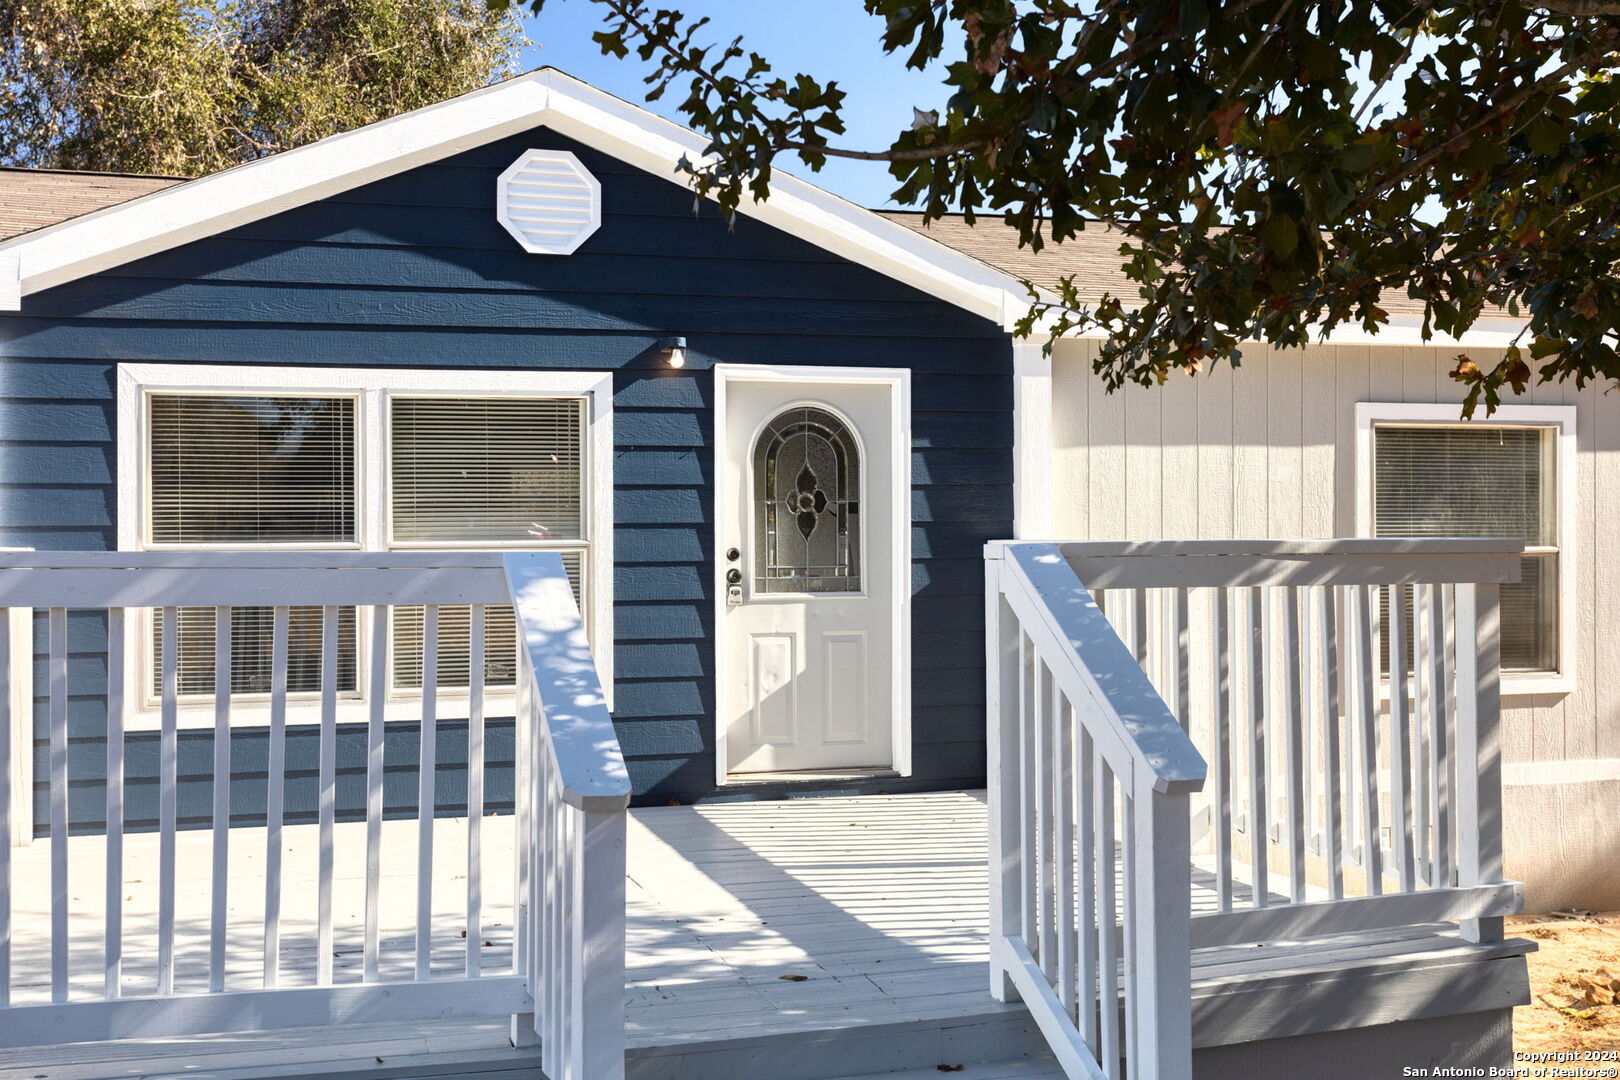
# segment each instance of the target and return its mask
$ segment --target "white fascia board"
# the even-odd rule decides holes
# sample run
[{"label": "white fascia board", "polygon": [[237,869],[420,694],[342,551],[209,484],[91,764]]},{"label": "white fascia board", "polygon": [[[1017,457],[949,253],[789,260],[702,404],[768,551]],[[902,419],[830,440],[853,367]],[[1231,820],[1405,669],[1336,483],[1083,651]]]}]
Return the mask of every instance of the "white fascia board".
[{"label": "white fascia board", "polygon": [[545,111],[548,89],[544,80],[532,75],[511,80],[435,105],[201,178],[24,235],[0,247],[0,255],[13,254],[21,259],[23,295],[54,286],[300,206],[534,127],[535,117]]},{"label": "white fascia board", "polygon": [[0,254],[0,311],[13,311],[20,310],[21,294],[21,280],[20,259],[17,255]]},{"label": "white fascia board", "polygon": [[[0,310],[20,310],[19,297],[258,220],[542,125],[621,160],[685,186],[676,165],[682,157],[701,160],[707,143],[700,135],[553,69],[543,69],[487,88],[32,232],[0,245]],[[1010,326],[1028,305],[1019,279],[792,176],[776,173],[770,200],[746,203],[740,212],[1002,325]],[[19,285],[8,294],[3,273],[8,256],[20,261]]]},{"label": "white fascia board", "polygon": [[[1024,291],[1015,277],[795,177],[774,170],[769,200],[743,202],[739,212],[1007,327],[1024,311]],[[682,156],[697,164],[706,159],[707,140],[691,131],[562,73],[548,70],[552,95],[545,126],[684,187],[684,175],[676,170]]]}]

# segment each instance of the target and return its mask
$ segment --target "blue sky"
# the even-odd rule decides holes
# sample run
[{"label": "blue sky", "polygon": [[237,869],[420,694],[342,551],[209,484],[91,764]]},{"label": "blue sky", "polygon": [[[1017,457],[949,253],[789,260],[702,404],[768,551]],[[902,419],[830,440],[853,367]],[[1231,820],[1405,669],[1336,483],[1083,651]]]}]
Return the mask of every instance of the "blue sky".
[{"label": "blue sky", "polygon": [[[864,13],[858,0],[823,0],[821,4],[803,5],[782,0],[686,0],[669,4],[691,15],[708,15],[712,21],[704,38],[722,44],[741,33],[745,47],[761,53],[786,77],[801,72],[837,81],[849,96],[844,117],[849,130],[839,144],[858,149],[884,148],[911,120],[913,106],[934,107],[946,96],[939,74],[907,71],[899,57],[885,56],[880,45],[881,21]],[[555,66],[605,90],[679,121],[674,104],[682,97],[672,92],[663,100],[647,105],[642,79],[649,69],[632,53],[625,61],[602,56],[590,34],[601,27],[601,7],[586,0],[550,0],[542,16],[524,19],[524,30],[534,44],[522,56],[522,67]],[[887,196],[897,185],[882,163],[832,160],[816,175],[795,158],[782,159],[785,169],[865,206],[893,205]]]}]

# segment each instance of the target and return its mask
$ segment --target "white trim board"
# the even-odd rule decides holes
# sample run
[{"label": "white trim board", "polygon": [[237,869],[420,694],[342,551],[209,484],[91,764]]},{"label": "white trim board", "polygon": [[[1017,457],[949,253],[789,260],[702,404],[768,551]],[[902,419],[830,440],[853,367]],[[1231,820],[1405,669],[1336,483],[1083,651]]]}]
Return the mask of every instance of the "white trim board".
[{"label": "white trim board", "polygon": [[[356,458],[360,479],[357,531],[361,540],[349,550],[424,550],[419,544],[389,544],[387,401],[390,394],[462,397],[565,397],[586,399],[585,507],[588,532],[583,559],[586,620],[600,680],[611,710],[614,699],[613,536],[613,389],[611,372],[568,370],[371,369],[124,363],[117,368],[117,538],[120,551],[149,550],[142,528],[148,501],[143,449],[146,441],[146,398],[151,391],[309,395],[318,393],[359,397]],[[234,698],[233,724],[250,726],[268,723],[268,701]],[[419,720],[420,694],[392,693],[385,710],[387,720]],[[181,727],[209,727],[213,724],[211,701],[182,702],[179,711]],[[159,715],[142,695],[133,695],[127,730],[153,730]],[[147,632],[126,634],[126,671],[143,673]],[[367,707],[361,685],[353,696],[339,697],[339,722],[364,720]],[[318,716],[319,701],[288,700],[288,722],[305,723]],[[497,710],[516,700],[513,690],[486,689],[487,709]],[[579,548],[575,543],[530,545],[455,544],[454,548]],[[371,647],[366,618],[355,620],[362,661]],[[438,698],[451,707],[466,699],[466,692],[441,687]],[[280,550],[335,550],[343,545],[265,545]],[[163,545],[161,551],[197,551],[232,547]]]},{"label": "white trim board", "polygon": [[[714,476],[721,476],[726,453],[726,385],[732,381],[886,385],[890,388],[893,458],[895,550],[893,573],[896,609],[893,624],[892,732],[891,739],[892,771],[900,776],[912,775],[911,670],[911,370],[849,367],[746,365],[719,363],[714,365]],[[714,498],[715,597],[714,602],[714,673],[717,702],[720,684],[730,675],[720,636],[727,606],[723,559],[726,525],[734,511],[725,485],[716,480]],[[717,714],[714,718],[716,784],[722,788],[748,782],[746,777],[732,777],[727,772],[726,728]]]},{"label": "white trim board", "polygon": [[[0,245],[0,310],[21,310],[18,298],[325,198],[542,125],[652,174],[682,185],[678,161],[705,159],[706,138],[552,68],[543,68],[505,82],[31,232]],[[774,172],[769,200],[743,203],[739,212],[1009,328],[1028,306],[1028,295],[1018,278],[779,170]],[[17,287],[7,288],[4,273],[12,258],[20,262]]]},{"label": "white trim board", "polygon": [[1556,429],[1555,465],[1557,492],[1559,635],[1557,671],[1549,673],[1502,673],[1501,681],[1502,696],[1568,693],[1576,688],[1575,668],[1577,621],[1575,579],[1577,565],[1576,442],[1577,405],[1502,405],[1487,419],[1460,421],[1457,403],[1405,402],[1357,402],[1355,412],[1355,497],[1356,529],[1359,536],[1372,536],[1373,490],[1373,426],[1380,423],[1487,428],[1520,426]]}]

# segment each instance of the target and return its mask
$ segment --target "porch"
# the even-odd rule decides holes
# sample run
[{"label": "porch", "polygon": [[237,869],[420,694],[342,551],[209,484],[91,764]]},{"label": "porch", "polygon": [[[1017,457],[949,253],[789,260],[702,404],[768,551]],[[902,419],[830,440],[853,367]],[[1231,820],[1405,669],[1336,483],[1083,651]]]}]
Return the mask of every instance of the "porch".
[{"label": "porch", "polygon": [[[650,1078],[756,1076],[822,1078],[965,1064],[964,1078],[1054,1080],[1063,1076],[1024,1006],[989,999],[985,793],[944,792],[647,808],[630,810],[627,854],[625,1012],[628,1076]],[[1473,945],[1446,924],[1193,951],[1193,1044],[1201,1050],[1404,1022],[1512,1003],[1526,941]],[[468,1018],[281,1028],[167,1038],[134,1034],[118,1041],[0,1049],[0,1080],[94,1080],[185,1072],[221,1080],[365,1073],[393,1076],[534,1076],[538,1050],[511,1046],[506,1019]],[[283,830],[288,903],[280,921],[282,986],[314,986],[318,825]],[[14,1002],[47,1001],[50,993],[49,906],[30,901],[49,896],[49,840],[17,852]],[[410,979],[414,964],[415,822],[385,821],[379,945],[380,975]],[[159,836],[141,833],[124,839],[125,993],[150,993],[155,978]],[[442,817],[434,823],[433,973],[452,978],[465,970],[467,821]],[[255,985],[262,974],[264,829],[237,829],[230,869],[232,903],[226,988]],[[102,991],[102,837],[74,837],[70,842],[72,998],[93,999]],[[334,983],[358,985],[363,977],[365,824],[353,821],[334,828]],[[205,893],[181,898],[175,947],[176,993],[207,991],[209,949]],[[491,875],[481,911],[480,972],[495,979],[512,974],[512,893],[504,876]],[[487,865],[508,865],[514,850],[513,816],[484,818],[480,844]],[[180,833],[178,861],[201,876],[211,866],[207,832]],[[1208,858],[1195,867],[1195,911],[1214,912],[1219,904]]]},{"label": "porch", "polygon": [[[14,854],[0,814],[0,1040],[31,1078],[53,1057],[80,1077],[141,1054],[231,1056],[229,1032],[248,1032],[241,1076],[296,1075],[306,1062],[354,1058],[405,1076],[544,1071],[551,1080],[746,1078],[817,1080],[965,1063],[1050,1062],[1066,1077],[1214,1078],[1290,1068],[1343,1053],[1364,1076],[1370,1063],[1493,1064],[1505,1058],[1508,1009],[1525,997],[1524,942],[1503,940],[1500,921],[1520,900],[1500,866],[1497,586],[1518,574],[1518,544],[1494,541],[1242,541],[1110,545],[992,544],[986,553],[988,791],[627,809],[629,781],[564,564],[557,554],[10,555],[0,573],[0,604],[43,616],[49,838]],[[368,699],[364,821],[336,821],[341,611],[381,639],[401,608],[423,628],[415,817],[384,815],[386,694]],[[69,609],[104,613],[107,835],[69,837],[69,732]],[[176,625],[181,608],[213,609],[211,830],[178,829]],[[232,609],[269,611],[268,767],[259,830],[232,827]],[[134,685],[125,645],[145,610],[159,611],[159,812],[155,833],[125,833],[123,706]],[[288,604],[319,609],[318,745],[316,824],[285,823]],[[516,619],[515,685],[502,700],[515,716],[516,812],[485,815],[485,706],[494,612]],[[437,818],[439,722],[466,716],[466,818]],[[377,649],[352,678],[382,688],[391,658]],[[441,697],[441,648],[466,684]],[[381,1052],[407,1030],[419,1063]],[[19,639],[0,621],[0,671]],[[0,759],[13,752],[11,717],[0,717]],[[454,1059],[432,1059],[438,1038],[454,1043]],[[300,1061],[266,1065],[284,1042]]]}]

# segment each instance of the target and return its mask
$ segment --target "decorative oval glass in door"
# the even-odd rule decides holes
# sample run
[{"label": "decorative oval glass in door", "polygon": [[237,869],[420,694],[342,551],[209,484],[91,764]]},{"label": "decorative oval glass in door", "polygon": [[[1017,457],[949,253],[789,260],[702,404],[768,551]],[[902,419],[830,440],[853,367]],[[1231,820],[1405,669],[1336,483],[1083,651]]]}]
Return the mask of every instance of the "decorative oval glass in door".
[{"label": "decorative oval glass in door", "polygon": [[777,415],[765,426],[754,448],[754,590],[759,593],[836,593],[861,591],[859,503],[861,461],[858,446],[846,424],[826,410],[806,406],[791,408]]}]

